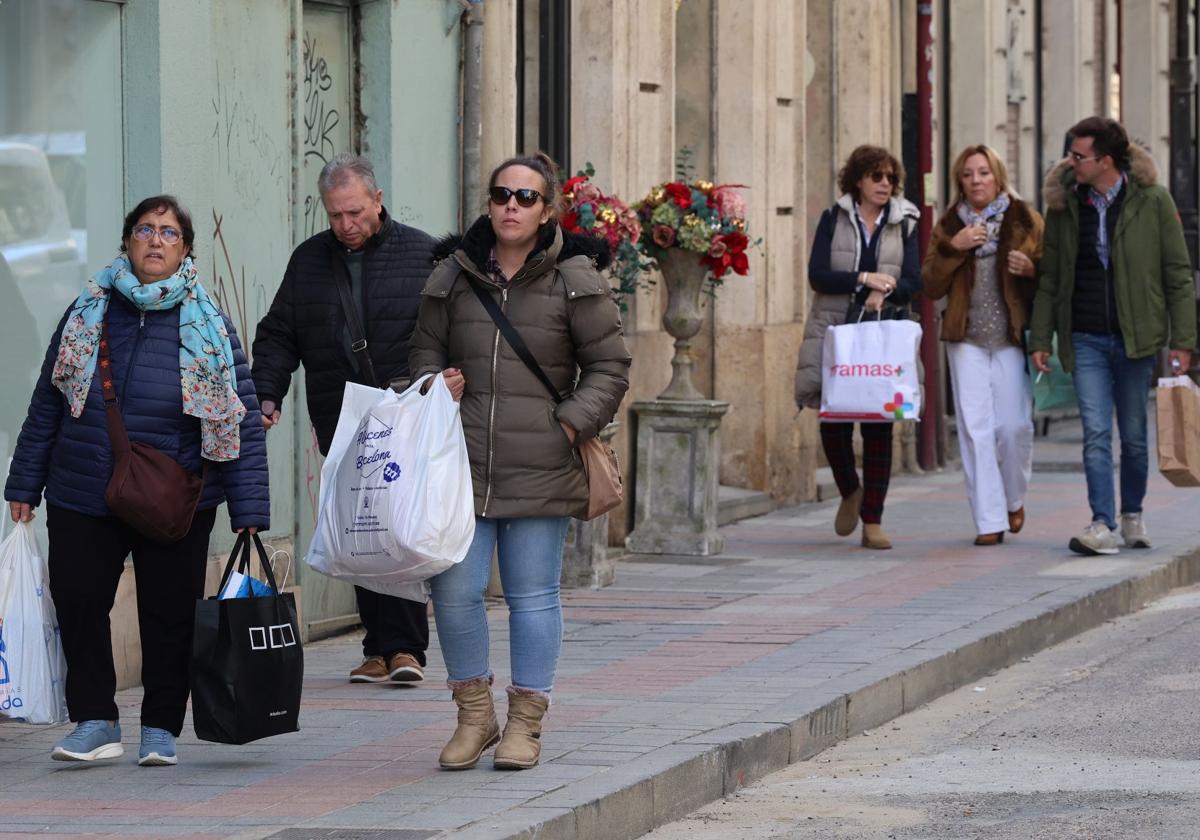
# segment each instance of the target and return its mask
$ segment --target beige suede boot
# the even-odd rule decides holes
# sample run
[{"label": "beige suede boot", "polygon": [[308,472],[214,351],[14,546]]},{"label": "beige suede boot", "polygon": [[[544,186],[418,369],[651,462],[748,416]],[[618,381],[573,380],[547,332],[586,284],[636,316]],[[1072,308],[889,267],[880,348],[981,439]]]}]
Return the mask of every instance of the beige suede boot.
[{"label": "beige suede boot", "polygon": [[498,742],[500,735],[491,692],[491,679],[481,678],[451,685],[454,699],[458,707],[458,725],[452,737],[440,753],[439,764],[444,770],[464,770],[475,766],[484,751]]},{"label": "beige suede boot", "polygon": [[540,756],[540,745],[541,723],[549,704],[549,696],[535,691],[508,687],[508,717],[502,738],[495,751],[494,764],[496,769],[522,770],[532,768],[538,764]]}]

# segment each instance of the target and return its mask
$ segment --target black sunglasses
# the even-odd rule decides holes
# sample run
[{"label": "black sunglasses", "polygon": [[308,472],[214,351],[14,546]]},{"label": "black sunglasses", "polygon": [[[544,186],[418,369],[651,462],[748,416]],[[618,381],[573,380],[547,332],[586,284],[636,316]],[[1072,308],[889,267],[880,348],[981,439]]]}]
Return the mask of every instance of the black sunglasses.
[{"label": "black sunglasses", "polygon": [[893,172],[886,173],[879,171],[875,171],[869,174],[872,182],[879,183],[885,179],[893,186],[897,184],[898,176]]},{"label": "black sunglasses", "polygon": [[504,187],[497,186],[489,188],[489,196],[492,203],[500,206],[507,205],[511,198],[515,196],[518,205],[527,208],[534,206],[538,200],[543,198],[542,194],[533,189],[523,188],[514,190]]}]

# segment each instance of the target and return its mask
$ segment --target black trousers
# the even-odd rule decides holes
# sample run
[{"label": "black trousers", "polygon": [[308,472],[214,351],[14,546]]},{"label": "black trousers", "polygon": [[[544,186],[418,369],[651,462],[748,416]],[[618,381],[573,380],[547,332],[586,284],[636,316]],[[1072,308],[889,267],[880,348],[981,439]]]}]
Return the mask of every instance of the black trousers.
[{"label": "black trousers", "polygon": [[165,729],[178,736],[182,730],[189,691],[189,674],[195,601],[203,597],[209,538],[215,520],[216,508],[197,512],[190,531],[181,541],[166,545],[150,541],[114,517],[93,517],[47,504],[47,522],[49,541],[49,578],[67,664],[65,691],[71,720],[117,720],[116,685],[109,614],[112,608],[126,557],[132,552],[135,573],[137,606],[142,653],[142,681],[144,689],[140,724]]},{"label": "black trousers", "polygon": [[355,591],[359,614],[366,632],[363,641],[364,657],[381,656],[386,659],[399,652],[410,654],[424,667],[426,663],[426,650],[429,644],[429,629],[427,605],[410,600],[382,594],[356,586]]}]

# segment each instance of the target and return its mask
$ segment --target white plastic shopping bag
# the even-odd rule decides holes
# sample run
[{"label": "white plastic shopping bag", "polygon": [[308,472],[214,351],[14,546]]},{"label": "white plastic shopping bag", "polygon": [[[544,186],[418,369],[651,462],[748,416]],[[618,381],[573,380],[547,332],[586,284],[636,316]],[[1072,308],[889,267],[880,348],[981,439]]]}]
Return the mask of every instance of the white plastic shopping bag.
[{"label": "white plastic shopping bag", "polygon": [[822,362],[822,392],[819,416],[822,421],[892,422],[918,419],[921,411],[921,395],[918,355],[922,331],[918,323],[906,319],[862,321],[827,328],[824,338]]},{"label": "white plastic shopping bag", "polygon": [[463,559],[473,539],[475,525],[473,493],[468,456],[458,408],[441,376],[434,376],[427,394],[419,393],[428,376],[401,393],[347,383],[339,420],[322,472],[317,525],[306,560],[317,571],[377,592],[420,601],[427,600],[429,579]]},{"label": "white plastic shopping bag", "polygon": [[47,567],[38,549],[32,525],[20,521],[0,545],[0,714],[38,724],[60,723],[68,719],[65,697],[66,666],[54,608],[49,590]]}]

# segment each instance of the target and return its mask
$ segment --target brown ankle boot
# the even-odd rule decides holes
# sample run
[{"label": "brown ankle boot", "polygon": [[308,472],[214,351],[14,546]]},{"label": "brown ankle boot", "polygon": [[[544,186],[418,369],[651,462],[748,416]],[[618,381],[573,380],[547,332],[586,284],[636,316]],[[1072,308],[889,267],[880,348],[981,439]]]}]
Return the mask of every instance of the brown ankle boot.
[{"label": "brown ankle boot", "polygon": [[453,697],[458,707],[458,725],[453,735],[439,755],[439,764],[444,770],[463,770],[475,766],[484,751],[499,741],[499,730],[492,697],[490,679],[481,678],[452,686]]},{"label": "brown ankle boot", "polygon": [[880,524],[872,523],[863,523],[862,542],[863,547],[878,550],[888,550],[892,548],[892,543],[886,534],[882,529]]},{"label": "brown ankle boot", "polygon": [[502,738],[494,754],[494,768],[516,770],[532,768],[538,764],[540,755],[540,739],[542,719],[549,705],[549,697],[539,692],[508,687],[508,717]]}]

